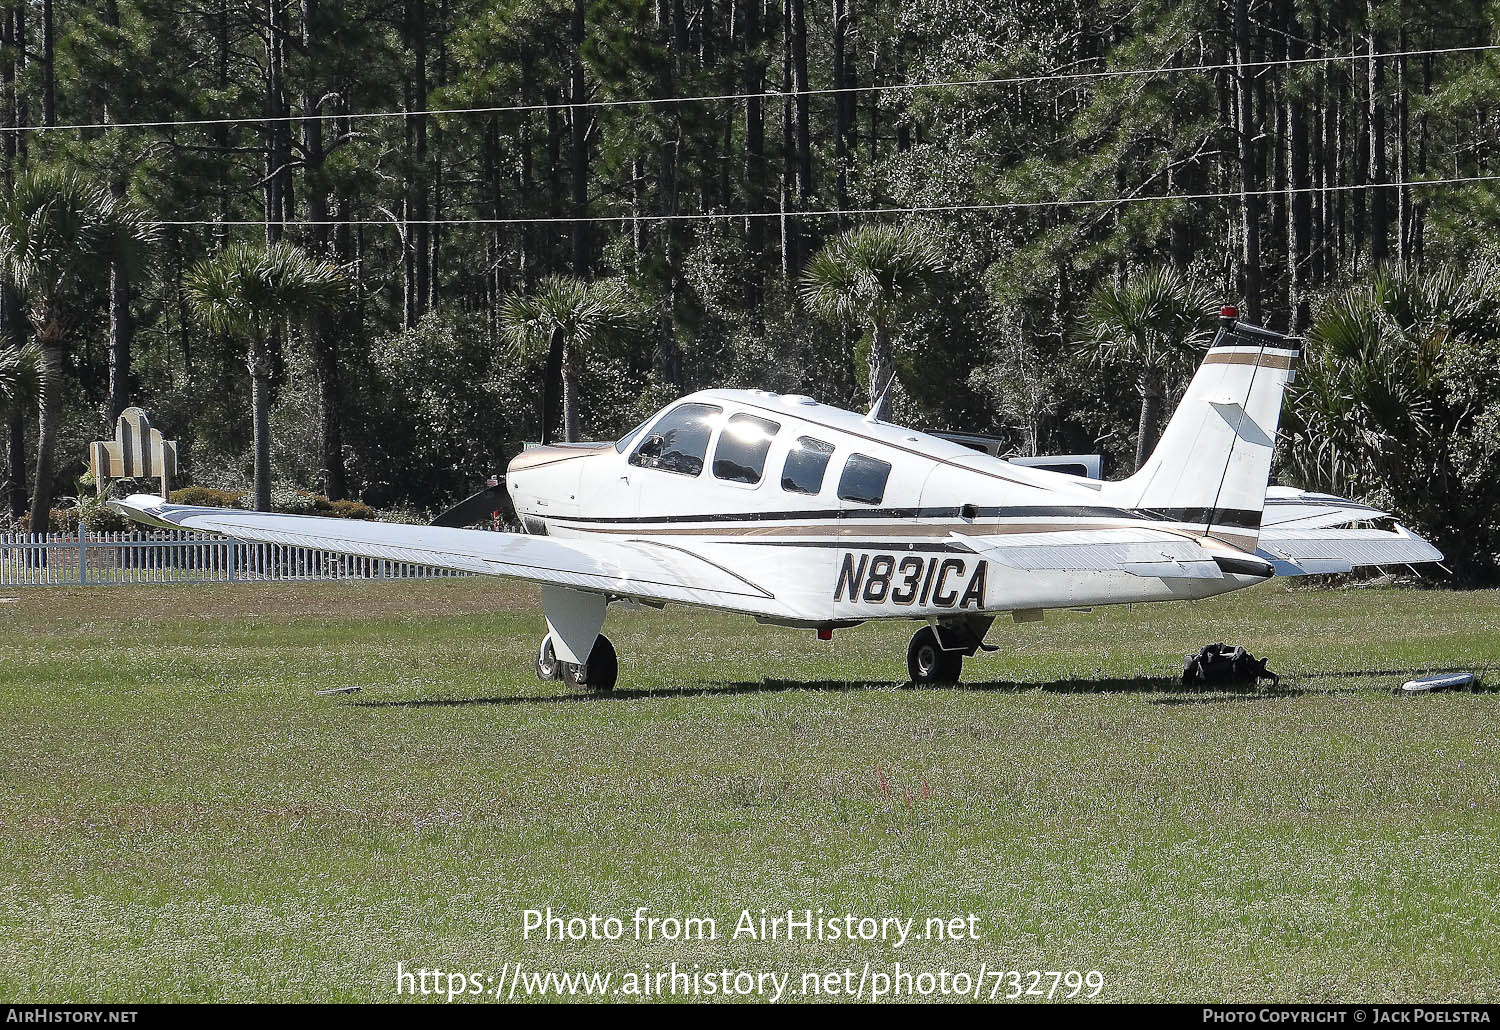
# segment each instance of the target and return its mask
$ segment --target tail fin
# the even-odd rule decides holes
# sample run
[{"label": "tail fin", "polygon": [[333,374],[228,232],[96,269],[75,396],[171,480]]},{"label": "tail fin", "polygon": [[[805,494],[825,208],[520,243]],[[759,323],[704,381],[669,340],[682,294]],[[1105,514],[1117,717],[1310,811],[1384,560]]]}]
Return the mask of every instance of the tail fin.
[{"label": "tail fin", "polygon": [[1220,537],[1243,549],[1254,550],[1257,541],[1284,390],[1292,380],[1301,355],[1301,341],[1237,321],[1229,307],[1211,347],[1146,464],[1129,479],[1108,485],[1106,495],[1122,507],[1154,511],[1171,520],[1203,527],[1202,535]]}]

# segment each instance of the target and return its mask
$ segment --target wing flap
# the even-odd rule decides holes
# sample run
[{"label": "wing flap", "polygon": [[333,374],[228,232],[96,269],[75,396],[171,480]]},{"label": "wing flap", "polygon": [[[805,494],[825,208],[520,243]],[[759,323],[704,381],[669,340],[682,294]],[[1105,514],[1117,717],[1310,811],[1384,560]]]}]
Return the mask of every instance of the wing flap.
[{"label": "wing flap", "polygon": [[1223,579],[1223,573],[1218,564],[1211,560],[1198,560],[1150,562],[1131,562],[1123,563],[1123,569],[1133,575],[1149,578],[1216,579]]},{"label": "wing flap", "polygon": [[1148,529],[1102,529],[978,537],[953,535],[989,559],[1011,567],[1027,571],[1125,571],[1137,576],[1168,578],[1222,578],[1222,573],[1212,555],[1193,541],[1176,535]]},{"label": "wing flap", "polygon": [[154,526],[217,533],[237,539],[299,547],[488,575],[517,578],[616,596],[656,601],[688,603],[785,618],[804,618],[757,582],[684,549],[638,540],[571,540],[518,534],[177,505],[169,504],[156,495],[137,494],[111,505],[135,520]]}]

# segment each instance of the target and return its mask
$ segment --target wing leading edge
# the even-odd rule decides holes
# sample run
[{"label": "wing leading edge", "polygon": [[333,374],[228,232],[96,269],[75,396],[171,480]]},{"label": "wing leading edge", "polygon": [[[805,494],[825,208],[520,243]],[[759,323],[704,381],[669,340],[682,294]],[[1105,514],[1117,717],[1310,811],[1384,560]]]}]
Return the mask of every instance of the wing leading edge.
[{"label": "wing leading edge", "polygon": [[136,494],[110,505],[133,519],[150,525],[215,533],[242,540],[300,547],[474,573],[522,579],[576,590],[648,601],[685,603],[779,618],[805,618],[760,584],[685,550],[638,540],[570,540],[505,533],[169,504],[156,495]]}]

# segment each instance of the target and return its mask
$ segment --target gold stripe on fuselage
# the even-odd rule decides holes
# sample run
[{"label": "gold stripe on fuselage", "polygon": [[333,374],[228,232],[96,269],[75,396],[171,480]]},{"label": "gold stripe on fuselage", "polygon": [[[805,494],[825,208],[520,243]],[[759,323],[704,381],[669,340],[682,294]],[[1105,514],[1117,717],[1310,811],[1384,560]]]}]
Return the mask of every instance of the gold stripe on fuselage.
[{"label": "gold stripe on fuselage", "polygon": [[[629,525],[592,525],[563,522],[566,528],[583,533],[609,535],[722,537],[727,538],[805,538],[854,542],[861,536],[881,537],[888,541],[933,539],[951,536],[991,536],[1069,532],[1129,528],[1154,530],[1198,541],[1207,540],[1225,543],[1235,550],[1254,554],[1259,537],[1215,528],[1205,536],[1202,531],[1125,519],[1110,519],[1089,523],[1005,524],[949,523],[853,523],[837,520],[789,525],[763,526],[728,524],[683,527],[644,523]],[[584,517],[568,517],[585,523]]]}]

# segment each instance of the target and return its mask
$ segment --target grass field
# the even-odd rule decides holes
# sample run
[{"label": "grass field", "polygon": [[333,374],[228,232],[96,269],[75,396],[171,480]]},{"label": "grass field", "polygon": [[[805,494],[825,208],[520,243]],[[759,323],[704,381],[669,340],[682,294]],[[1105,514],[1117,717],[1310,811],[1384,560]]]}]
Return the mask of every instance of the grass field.
[{"label": "grass field", "polygon": [[[960,689],[903,688],[906,624],[841,631],[831,643],[725,616],[611,612],[608,629],[621,654],[621,690],[598,698],[534,680],[532,662],[542,624],[531,589],[463,582],[19,590],[0,616],[0,1000],[395,999],[395,963],[494,974],[519,960],[527,970],[656,971],[672,963],[788,973],[873,968],[1102,970],[1105,999],[1500,999],[1500,693],[1399,696],[1393,690],[1415,672],[1500,666],[1500,594],[1265,587],[1213,601],[1051,615],[1043,624],[996,623],[1001,652],[969,663]],[[728,940],[740,910],[821,908],[834,915],[917,917],[976,914],[980,940],[890,943]],[[553,942],[522,938],[522,910],[547,907],[572,914],[714,916],[718,941]],[[1183,654],[1217,638],[1248,644],[1284,675],[1280,690],[1193,692],[1176,684]],[[314,690],[351,684],[362,693],[320,698]]]}]

